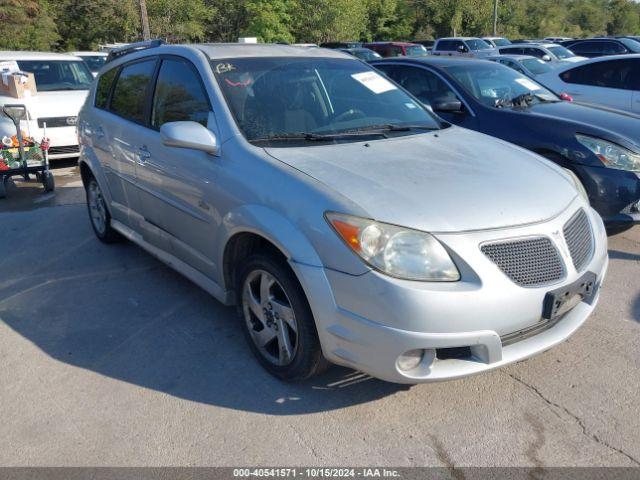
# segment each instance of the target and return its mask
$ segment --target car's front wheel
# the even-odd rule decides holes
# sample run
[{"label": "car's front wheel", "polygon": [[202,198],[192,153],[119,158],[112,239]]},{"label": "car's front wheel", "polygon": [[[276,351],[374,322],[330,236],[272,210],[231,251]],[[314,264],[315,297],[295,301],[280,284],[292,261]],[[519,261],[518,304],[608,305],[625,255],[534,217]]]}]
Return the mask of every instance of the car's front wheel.
[{"label": "car's front wheel", "polygon": [[111,216],[106,205],[106,202],[99,185],[95,178],[91,177],[86,184],[86,196],[89,215],[92,227],[97,237],[102,241],[106,243],[112,243],[121,239],[120,234],[111,227]]},{"label": "car's front wheel", "polygon": [[251,349],[263,367],[276,377],[290,381],[306,379],[323,371],[329,364],[323,357],[313,317],[305,295],[293,272],[284,261],[267,254],[258,254],[250,257],[243,263],[238,276],[238,289],[240,300],[243,328]]}]

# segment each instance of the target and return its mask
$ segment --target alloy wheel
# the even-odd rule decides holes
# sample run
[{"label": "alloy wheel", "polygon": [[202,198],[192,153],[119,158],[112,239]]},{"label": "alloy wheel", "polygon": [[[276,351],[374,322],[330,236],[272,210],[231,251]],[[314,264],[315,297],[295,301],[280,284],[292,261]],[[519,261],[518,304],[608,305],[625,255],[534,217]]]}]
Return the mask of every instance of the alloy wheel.
[{"label": "alloy wheel", "polygon": [[298,328],[294,311],[290,301],[281,283],[271,274],[263,270],[254,270],[246,278],[243,286],[242,297],[242,307],[244,319],[253,342],[263,357],[271,363],[278,366],[285,366],[291,364],[295,356],[298,346]]},{"label": "alloy wheel", "polygon": [[89,184],[88,193],[88,201],[90,214],[92,223],[97,232],[101,235],[105,234],[107,218],[106,209],[102,194],[97,182],[93,181]]}]

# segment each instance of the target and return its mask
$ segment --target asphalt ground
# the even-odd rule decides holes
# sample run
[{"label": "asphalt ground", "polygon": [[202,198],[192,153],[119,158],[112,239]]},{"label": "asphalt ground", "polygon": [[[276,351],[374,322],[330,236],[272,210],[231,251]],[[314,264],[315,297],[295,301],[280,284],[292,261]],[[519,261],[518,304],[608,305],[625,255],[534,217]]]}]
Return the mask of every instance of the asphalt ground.
[{"label": "asphalt ground", "polygon": [[382,382],[338,366],[315,379],[294,385],[279,382],[260,369],[246,345],[235,313],[131,243],[104,245],[95,239],[88,220],[82,187],[76,167],[56,169],[56,193],[44,194],[40,185],[16,183],[7,200],[0,200],[0,466],[301,466],[305,465],[396,466],[640,466],[640,227],[610,239],[610,267],[596,311],[581,329],[565,343],[530,360],[478,376],[451,382],[405,387]]}]

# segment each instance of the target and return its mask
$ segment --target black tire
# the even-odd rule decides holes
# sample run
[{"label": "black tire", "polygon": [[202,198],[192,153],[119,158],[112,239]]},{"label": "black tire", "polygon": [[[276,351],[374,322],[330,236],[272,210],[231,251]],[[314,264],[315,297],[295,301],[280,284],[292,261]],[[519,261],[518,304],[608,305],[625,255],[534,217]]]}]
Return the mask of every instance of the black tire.
[{"label": "black tire", "polygon": [[[237,282],[238,302],[243,331],[251,349],[261,365],[270,373],[280,379],[287,381],[300,381],[317,375],[326,369],[331,364],[323,357],[314,319],[306,297],[295,275],[285,261],[267,253],[253,255],[244,260],[238,269]],[[286,365],[277,365],[259,348],[252,334],[247,318],[243,294],[246,282],[257,272],[265,272],[271,275],[279,285],[274,286],[278,289],[281,287],[294,313],[295,322],[297,326],[295,352]],[[277,337],[275,341],[280,342]]]},{"label": "black tire", "polygon": [[49,171],[45,172],[41,175],[41,181],[43,185],[45,192],[51,192],[55,190],[55,180],[53,174]]},{"label": "black tire", "polygon": [[[98,239],[105,243],[112,243],[120,241],[122,237],[119,233],[111,227],[111,216],[103,196],[99,185],[95,178],[91,176],[87,181],[85,187],[89,217],[91,225]],[[100,213],[104,215],[103,222],[98,222],[92,209],[94,207],[101,209]],[[99,192],[99,198],[95,199],[90,198],[95,192]]]}]

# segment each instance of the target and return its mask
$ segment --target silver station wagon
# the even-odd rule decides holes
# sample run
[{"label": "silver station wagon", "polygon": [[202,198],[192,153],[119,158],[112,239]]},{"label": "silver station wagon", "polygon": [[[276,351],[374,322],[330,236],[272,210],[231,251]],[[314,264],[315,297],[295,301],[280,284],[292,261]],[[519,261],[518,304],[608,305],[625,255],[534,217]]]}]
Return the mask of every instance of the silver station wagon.
[{"label": "silver station wagon", "polygon": [[568,338],[593,312],[608,262],[605,229],[573,177],[562,169],[521,148],[444,122],[404,90],[364,63],[342,52],[277,45],[162,45],[151,42],[115,52],[100,73],[79,116],[80,163],[91,223],[98,238],[109,244],[124,236],[171,266],[225,304],[238,306],[241,324],[254,355],[267,370],[281,379],[300,380],[318,373],[331,363],[347,366],[391,382],[414,383],[453,379],[485,371],[537,354]]}]

